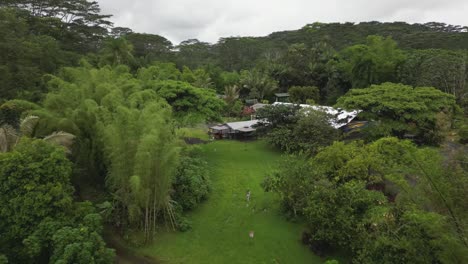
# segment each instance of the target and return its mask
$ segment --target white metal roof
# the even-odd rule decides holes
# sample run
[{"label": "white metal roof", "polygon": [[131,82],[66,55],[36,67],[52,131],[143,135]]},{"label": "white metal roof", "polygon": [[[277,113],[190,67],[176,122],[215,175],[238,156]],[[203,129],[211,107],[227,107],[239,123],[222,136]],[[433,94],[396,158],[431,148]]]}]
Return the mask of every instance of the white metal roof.
[{"label": "white metal roof", "polygon": [[[362,110],[357,110],[347,111],[343,109],[338,108],[338,109],[328,106],[311,105],[305,104],[299,104],[300,107],[305,108],[310,108],[317,111],[321,111],[326,113],[329,114],[334,117],[333,119],[329,120],[330,125],[335,128],[337,129],[344,126],[352,121]],[[273,105],[294,105],[291,103],[275,102]]]},{"label": "white metal roof", "polygon": [[250,120],[248,121],[233,122],[227,123],[225,124],[231,128],[231,129],[240,131],[245,132],[250,132],[256,130],[252,126],[257,124],[259,120]]},{"label": "white metal roof", "polygon": [[218,125],[210,127],[211,129],[216,130],[225,130],[229,129],[229,127],[225,125]]},{"label": "white metal roof", "polygon": [[252,105],[252,108],[256,111],[270,104],[257,103],[257,104]]}]

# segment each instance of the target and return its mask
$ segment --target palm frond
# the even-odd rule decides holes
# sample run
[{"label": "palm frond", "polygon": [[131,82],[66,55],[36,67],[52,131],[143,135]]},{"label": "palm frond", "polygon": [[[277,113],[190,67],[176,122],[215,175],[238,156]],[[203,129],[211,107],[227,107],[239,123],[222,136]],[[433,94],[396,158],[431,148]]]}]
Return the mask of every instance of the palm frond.
[{"label": "palm frond", "polygon": [[12,126],[8,125],[3,125],[0,129],[0,152],[6,152],[11,150],[16,143],[19,137],[16,131]]},{"label": "palm frond", "polygon": [[29,137],[32,137],[33,135],[34,130],[39,120],[39,118],[40,117],[31,115],[26,117],[21,121],[20,128],[21,135]]},{"label": "palm frond", "polygon": [[44,140],[51,143],[55,144],[60,145],[66,148],[69,153],[71,152],[71,148],[75,137],[74,135],[66,132],[60,131],[59,132],[55,132],[48,136],[43,139]]}]

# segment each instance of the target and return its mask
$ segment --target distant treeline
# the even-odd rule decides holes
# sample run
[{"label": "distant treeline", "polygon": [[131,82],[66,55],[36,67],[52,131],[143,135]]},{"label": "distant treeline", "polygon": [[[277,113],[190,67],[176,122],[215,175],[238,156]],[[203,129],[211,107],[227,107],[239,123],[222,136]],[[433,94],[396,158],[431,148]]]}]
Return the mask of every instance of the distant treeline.
[{"label": "distant treeline", "polygon": [[[76,1],[65,0],[17,1],[8,0],[0,4],[0,35],[5,36],[0,43],[0,98],[6,100],[18,97],[38,102],[46,91],[45,84],[48,80],[45,74],[56,73],[62,66],[76,66],[82,57],[95,66],[110,64],[127,64],[135,73],[138,68],[153,65],[155,61],[174,63],[181,71],[184,67],[203,70],[212,83],[212,87],[222,94],[228,85],[245,86],[240,75],[242,70],[256,71],[258,76],[272,78],[278,87],[270,90],[286,91],[293,86],[315,86],[320,90],[320,103],[332,104],[351,88],[362,88],[385,82],[398,82],[414,86],[431,86],[455,95],[460,104],[466,104],[466,95],[468,31],[467,27],[434,22],[422,24],[367,22],[357,23],[311,23],[298,30],[275,32],[265,37],[234,37],[220,38],[217,43],[212,44],[194,39],[184,41],[177,45],[160,35],[136,33],[128,28],[116,27],[108,20],[111,15],[102,15],[98,3],[84,0]],[[271,99],[272,94],[265,94],[257,92],[241,91],[241,97],[262,97],[257,99]]]}]

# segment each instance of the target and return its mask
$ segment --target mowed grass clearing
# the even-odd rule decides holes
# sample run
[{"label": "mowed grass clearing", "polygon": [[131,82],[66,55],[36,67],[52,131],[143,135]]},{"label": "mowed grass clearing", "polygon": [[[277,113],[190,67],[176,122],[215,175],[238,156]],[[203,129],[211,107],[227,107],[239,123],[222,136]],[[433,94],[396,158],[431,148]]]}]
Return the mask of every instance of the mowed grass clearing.
[{"label": "mowed grass clearing", "polygon": [[[266,174],[276,166],[281,158],[280,154],[269,149],[263,141],[245,142],[223,140],[214,142],[201,146],[212,170],[211,178],[213,189],[209,199],[188,215],[188,219],[192,222],[192,229],[186,232],[161,231],[157,235],[155,243],[138,250],[141,254],[153,256],[165,263],[177,264],[182,263],[292,263],[296,264],[305,263],[323,263],[322,259],[314,255],[300,242],[301,226],[287,221],[282,217],[278,210],[279,200],[271,193],[265,193],[260,185]],[[246,194],[247,189],[251,189],[251,201],[247,207]],[[249,239],[249,231],[254,231],[254,239]]]}]

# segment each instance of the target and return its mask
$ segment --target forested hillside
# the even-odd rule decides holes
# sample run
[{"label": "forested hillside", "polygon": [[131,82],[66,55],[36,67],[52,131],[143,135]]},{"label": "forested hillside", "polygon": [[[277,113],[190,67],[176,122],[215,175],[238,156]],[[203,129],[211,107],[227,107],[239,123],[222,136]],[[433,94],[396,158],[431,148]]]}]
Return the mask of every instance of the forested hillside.
[{"label": "forested hillside", "polygon": [[[278,32],[262,37],[224,37],[214,44],[192,39],[173,44],[166,37],[113,26],[110,14],[103,14],[97,2],[86,0],[3,0],[0,4],[0,263],[112,263],[117,260],[151,251],[152,246],[169,252],[147,254],[156,258],[161,254],[183,260],[179,250],[169,251],[172,245],[158,245],[160,234],[166,234],[164,242],[182,245],[193,239],[205,239],[203,254],[217,254],[215,259],[225,263],[223,251],[230,251],[229,257],[247,249],[236,228],[257,217],[271,230],[271,239],[280,239],[286,231],[303,244],[288,244],[277,254],[286,254],[290,249],[301,254],[297,259],[306,260],[310,251],[301,251],[306,247],[316,255],[310,260],[349,263],[465,263],[468,259],[467,173],[468,113],[468,27],[434,22],[422,24],[368,22],[356,23],[311,23],[298,30]],[[254,119],[260,119],[249,139],[261,141],[251,145],[211,142],[207,135],[209,125]],[[326,112],[301,108],[299,104],[357,111],[362,129],[332,127],[330,121],[335,117]],[[224,201],[208,202],[240,223],[235,227],[221,216],[193,221],[204,231],[191,233],[191,217],[203,217],[216,212],[204,207],[202,213],[194,213],[212,195]],[[276,261],[290,258],[282,256],[274,258],[275,249],[254,245],[259,254],[248,253],[258,260]],[[209,235],[219,220],[227,225],[223,244],[197,235]],[[251,173],[255,156],[242,153],[249,149],[264,156],[265,168]],[[277,93],[288,93],[290,104],[273,105]],[[263,203],[249,208],[251,188]],[[194,251],[195,264],[206,260]],[[116,253],[114,239],[123,243]],[[269,170],[265,164],[278,164],[278,168]],[[177,240],[179,232],[185,232],[184,241]],[[247,189],[247,207],[241,192]],[[219,193],[224,190],[234,190],[232,195]],[[284,222],[280,214],[298,226]],[[241,177],[236,177],[237,172],[248,171]],[[262,102],[260,110],[252,107]],[[268,245],[282,244],[271,240]]]}]

